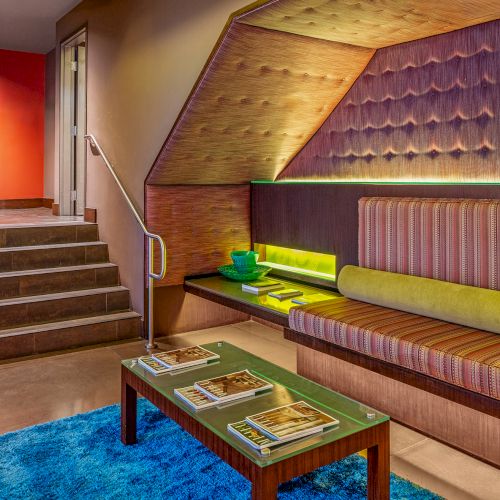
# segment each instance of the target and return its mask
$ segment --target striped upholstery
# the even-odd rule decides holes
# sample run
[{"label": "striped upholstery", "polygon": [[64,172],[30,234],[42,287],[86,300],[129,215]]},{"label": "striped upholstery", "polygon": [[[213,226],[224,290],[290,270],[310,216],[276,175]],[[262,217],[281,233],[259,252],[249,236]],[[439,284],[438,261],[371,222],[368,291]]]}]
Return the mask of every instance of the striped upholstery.
[{"label": "striped upholstery", "polygon": [[359,266],[368,268],[436,279],[496,290],[500,289],[500,266],[499,262],[500,234],[500,200],[446,199],[380,198],[362,198],[359,202]]},{"label": "striped upholstery", "polygon": [[290,309],[289,324],[293,330],[313,336],[343,347],[407,368],[500,400],[500,335],[366,303],[343,297],[329,301]]}]

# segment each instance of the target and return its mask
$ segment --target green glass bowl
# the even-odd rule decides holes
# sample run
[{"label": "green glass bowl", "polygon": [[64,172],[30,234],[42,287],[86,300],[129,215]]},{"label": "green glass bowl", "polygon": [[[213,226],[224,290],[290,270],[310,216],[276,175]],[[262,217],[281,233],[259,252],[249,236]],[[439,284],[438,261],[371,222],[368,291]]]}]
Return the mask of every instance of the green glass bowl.
[{"label": "green glass bowl", "polygon": [[261,265],[257,265],[256,268],[251,271],[243,273],[238,272],[234,265],[226,265],[218,267],[218,271],[224,276],[229,279],[242,282],[256,280],[263,277],[271,271],[271,267]]}]

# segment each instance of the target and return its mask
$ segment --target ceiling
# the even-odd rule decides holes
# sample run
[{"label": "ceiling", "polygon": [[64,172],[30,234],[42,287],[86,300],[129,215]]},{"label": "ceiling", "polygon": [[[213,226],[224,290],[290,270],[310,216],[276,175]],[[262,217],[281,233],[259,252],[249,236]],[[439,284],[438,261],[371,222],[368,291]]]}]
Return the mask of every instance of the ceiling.
[{"label": "ceiling", "polygon": [[50,51],[55,47],[56,39],[56,22],[82,0],[0,0],[0,49],[40,53],[44,54]]},{"label": "ceiling", "polygon": [[269,3],[239,16],[237,21],[260,27],[371,48],[380,48],[452,31],[477,24],[497,19],[500,14],[500,5],[498,0],[457,0],[447,1],[425,0],[271,0]]},{"label": "ceiling", "polygon": [[456,30],[499,18],[499,0],[452,0],[444,2],[428,0],[259,0],[247,8],[234,15],[164,145],[147,179],[147,184],[239,184],[254,179],[275,179],[318,129],[344,96],[378,49]]}]

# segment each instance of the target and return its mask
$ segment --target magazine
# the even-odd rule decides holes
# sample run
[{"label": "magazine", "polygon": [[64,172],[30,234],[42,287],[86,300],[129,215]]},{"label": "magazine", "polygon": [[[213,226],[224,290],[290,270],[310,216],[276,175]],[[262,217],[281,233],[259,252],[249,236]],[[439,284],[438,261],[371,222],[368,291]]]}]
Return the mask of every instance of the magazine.
[{"label": "magazine", "polygon": [[255,281],[247,283],[242,284],[242,291],[258,295],[263,295],[270,291],[285,288],[279,281],[275,281],[267,279],[262,279],[264,280]]},{"label": "magazine", "polygon": [[151,356],[161,364],[172,370],[180,369],[201,364],[206,364],[212,361],[220,359],[220,356],[199,346],[192,346],[154,354]]},{"label": "magazine", "polygon": [[[298,439],[299,438],[291,437],[285,438],[278,440],[274,440],[270,438],[261,431],[252,426],[244,420],[234,423],[230,423],[227,427],[229,432],[233,434],[240,439],[253,448],[263,452],[267,449],[281,445],[284,443]],[[304,433],[302,436],[304,437],[308,435],[318,433],[315,428],[308,433]]]},{"label": "magazine", "polygon": [[159,363],[151,356],[143,356],[138,358],[138,364],[147,370],[155,375],[155,376],[167,373],[171,371],[163,365]]},{"label": "magazine", "polygon": [[204,409],[218,405],[220,402],[212,399],[202,392],[198,390],[193,386],[189,386],[184,388],[174,389],[174,394],[185,402],[190,406],[196,410]]},{"label": "magazine", "polygon": [[329,296],[324,294],[319,293],[315,293],[315,294],[304,295],[299,297],[292,298],[292,302],[296,304],[303,305],[334,299],[337,297],[333,296]]},{"label": "magazine", "polygon": [[273,384],[255,376],[247,370],[237,372],[201,381],[195,383],[194,387],[204,393],[211,398],[220,402],[224,402],[244,397],[253,395],[261,391],[272,389]]},{"label": "magazine", "polygon": [[340,424],[338,420],[312,407],[303,401],[294,403],[273,409],[254,415],[246,417],[246,421],[251,425],[272,439],[281,441],[295,439],[315,432],[319,432],[329,427]]},{"label": "magazine", "polygon": [[290,288],[271,292],[268,293],[269,296],[282,300],[303,295],[302,291]]}]

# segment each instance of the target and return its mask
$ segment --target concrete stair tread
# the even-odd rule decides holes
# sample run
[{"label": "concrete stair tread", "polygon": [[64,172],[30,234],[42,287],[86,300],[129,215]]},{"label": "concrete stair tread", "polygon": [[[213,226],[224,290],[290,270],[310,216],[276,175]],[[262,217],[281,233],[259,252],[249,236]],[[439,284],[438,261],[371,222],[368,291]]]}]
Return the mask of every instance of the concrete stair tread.
[{"label": "concrete stair tread", "polygon": [[0,300],[0,307],[18,304],[22,304],[32,302],[40,302],[52,300],[60,300],[68,298],[81,297],[105,293],[124,292],[128,291],[127,287],[119,286],[112,286],[108,287],[104,287],[64,292],[39,295],[25,296]]},{"label": "concrete stair tread", "polygon": [[106,246],[107,244],[101,241],[92,241],[88,242],[68,243],[41,245],[29,246],[7,247],[0,247],[0,253],[27,251],[50,249],[69,248],[74,247],[97,246]]},{"label": "concrete stair tread", "polygon": [[0,331],[0,338],[44,332],[69,328],[75,328],[81,326],[89,325],[122,320],[141,318],[141,315],[133,311],[126,311],[124,312],[120,312],[74,319],[48,323],[43,323],[7,329]]},{"label": "concrete stair tread", "polygon": [[95,269],[108,268],[115,268],[119,267],[115,264],[107,262],[108,263],[100,263],[80,265],[62,267],[44,268],[27,270],[4,272],[0,272],[0,279],[9,277],[26,276],[48,274],[60,272],[76,271],[83,270]]}]

